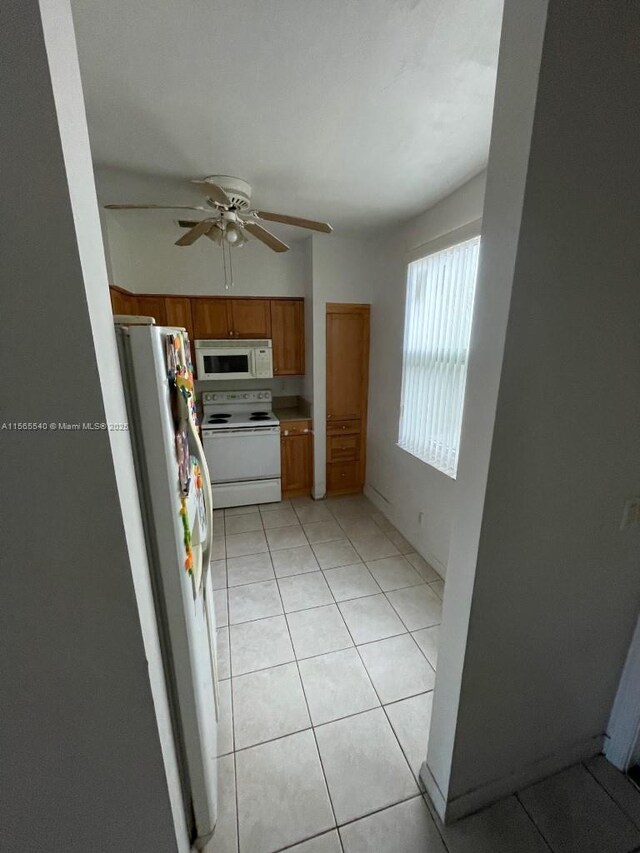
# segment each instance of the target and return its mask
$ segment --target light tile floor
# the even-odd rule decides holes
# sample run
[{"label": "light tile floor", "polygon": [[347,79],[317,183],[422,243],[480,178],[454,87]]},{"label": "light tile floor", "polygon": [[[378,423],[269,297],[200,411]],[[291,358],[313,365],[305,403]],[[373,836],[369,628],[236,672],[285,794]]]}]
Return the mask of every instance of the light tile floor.
[{"label": "light tile floor", "polygon": [[218,763],[221,806],[216,831],[206,853],[222,853],[448,853],[628,853],[640,849],[640,793],[602,758],[564,771],[451,826],[444,827],[426,803],[418,775],[426,751],[436,667],[444,581],[365,497],[355,496],[316,502],[306,498],[274,504],[215,511],[212,571],[216,602],[221,709]]}]

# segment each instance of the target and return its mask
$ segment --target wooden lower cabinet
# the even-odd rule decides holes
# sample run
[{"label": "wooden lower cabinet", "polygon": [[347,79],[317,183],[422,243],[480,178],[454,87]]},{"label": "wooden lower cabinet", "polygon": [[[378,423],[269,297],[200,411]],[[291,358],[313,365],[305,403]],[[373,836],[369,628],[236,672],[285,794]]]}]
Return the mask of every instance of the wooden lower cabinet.
[{"label": "wooden lower cabinet", "polygon": [[335,462],[327,465],[327,490],[329,494],[337,494],[342,493],[347,494],[361,491],[363,485],[360,474],[360,461],[353,461],[351,462]]},{"label": "wooden lower cabinet", "polygon": [[281,424],[281,463],[282,495],[283,499],[310,494],[313,483],[313,439],[310,420],[285,422]]}]

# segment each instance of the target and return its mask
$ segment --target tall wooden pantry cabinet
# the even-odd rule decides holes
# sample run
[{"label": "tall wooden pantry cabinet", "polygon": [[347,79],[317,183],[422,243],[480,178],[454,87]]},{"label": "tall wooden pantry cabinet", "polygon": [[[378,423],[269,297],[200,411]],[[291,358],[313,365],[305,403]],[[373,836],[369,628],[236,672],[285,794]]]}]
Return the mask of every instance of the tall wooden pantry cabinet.
[{"label": "tall wooden pantry cabinet", "polygon": [[326,381],[327,415],[326,429],[327,437],[327,494],[331,495],[361,492],[365,481],[370,315],[370,306],[363,304],[328,303],[326,309]]}]

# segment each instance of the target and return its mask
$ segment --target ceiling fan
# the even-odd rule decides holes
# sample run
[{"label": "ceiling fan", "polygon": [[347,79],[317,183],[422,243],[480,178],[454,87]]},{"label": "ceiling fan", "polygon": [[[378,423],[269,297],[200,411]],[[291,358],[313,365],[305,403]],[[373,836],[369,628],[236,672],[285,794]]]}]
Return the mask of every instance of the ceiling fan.
[{"label": "ceiling fan", "polygon": [[198,220],[178,220],[178,225],[189,230],[174,243],[178,246],[190,246],[201,237],[206,236],[218,245],[230,247],[238,247],[244,245],[250,237],[254,237],[276,252],[286,252],[290,247],[262,225],[259,221],[270,221],[308,229],[324,233],[331,233],[333,229],[328,223],[250,208],[252,185],[241,179],[229,176],[216,175],[191,182],[205,194],[205,205],[114,204],[105,205],[107,209],[118,210],[172,209],[201,211],[210,215]]}]

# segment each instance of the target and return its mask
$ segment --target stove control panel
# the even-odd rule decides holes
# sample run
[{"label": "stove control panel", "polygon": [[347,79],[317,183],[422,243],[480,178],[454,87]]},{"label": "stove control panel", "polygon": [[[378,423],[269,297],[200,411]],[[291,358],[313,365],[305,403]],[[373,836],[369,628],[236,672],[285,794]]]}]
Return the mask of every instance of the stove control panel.
[{"label": "stove control panel", "polygon": [[202,403],[208,405],[213,404],[254,403],[258,402],[265,403],[271,403],[272,399],[272,392],[268,390],[260,391],[228,391],[204,392],[202,395]]}]

